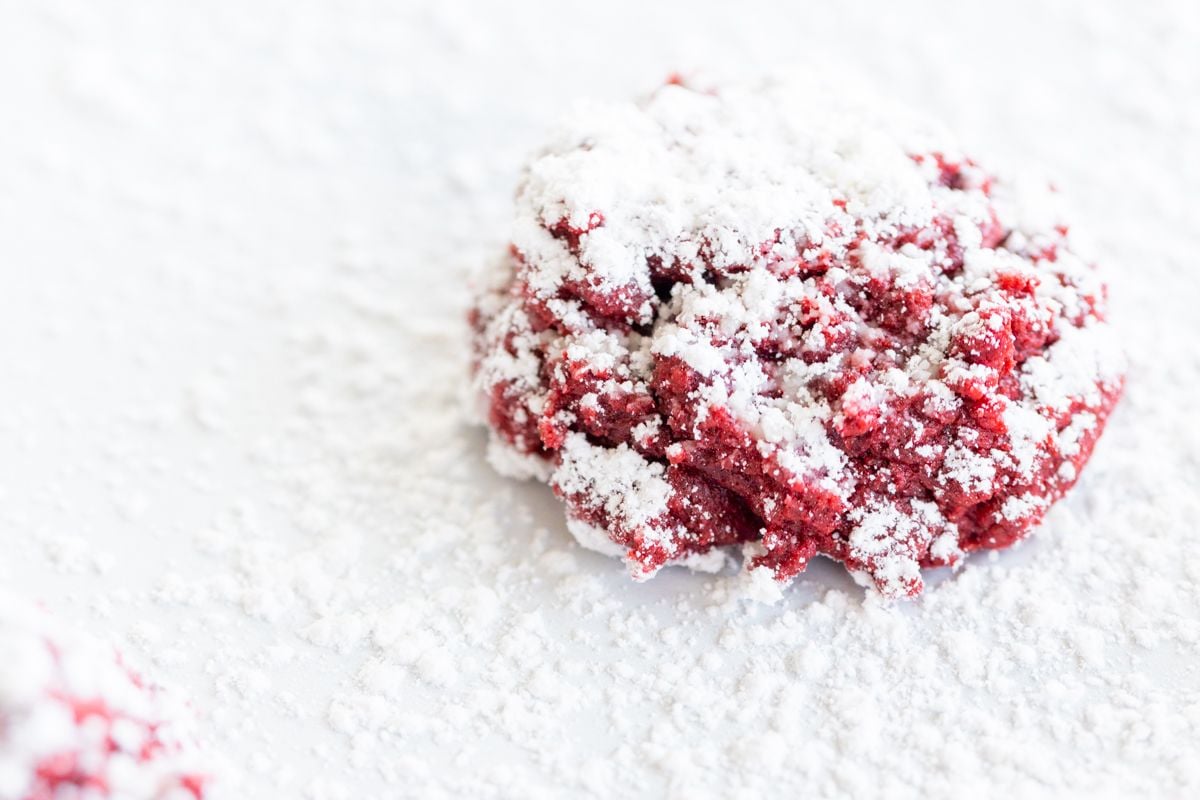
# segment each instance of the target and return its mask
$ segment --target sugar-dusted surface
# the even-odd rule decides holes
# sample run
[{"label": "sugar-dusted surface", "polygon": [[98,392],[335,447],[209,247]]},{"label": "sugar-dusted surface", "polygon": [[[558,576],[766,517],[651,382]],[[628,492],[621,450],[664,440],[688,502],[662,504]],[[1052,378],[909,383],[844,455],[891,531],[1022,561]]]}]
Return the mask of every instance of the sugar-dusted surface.
[{"label": "sugar-dusted surface", "polygon": [[[1190,406],[1200,381],[1196,211],[1200,81],[1193,51],[1199,27],[1191,4],[1065,4],[1009,3],[1001,14],[956,3],[819,5],[791,9],[604,4],[571,12],[554,3],[514,11],[455,4],[212,4],[191,11],[53,2],[0,11],[5,125],[0,126],[0,361],[5,367],[0,432],[0,579],[72,621],[112,632],[132,655],[197,699],[206,729],[246,773],[232,795],[296,797],[719,795],[773,791],[900,796],[1194,794],[1200,705],[1197,518],[1200,438]],[[1056,509],[1038,536],[994,562],[974,561],[903,611],[864,604],[862,591],[816,562],[773,612],[746,610],[722,597],[774,588],[668,569],[651,584],[630,585],[618,565],[576,547],[544,491],[491,479],[482,439],[455,405],[466,359],[464,335],[446,324],[466,306],[461,277],[503,242],[517,168],[565,96],[629,97],[689,65],[773,73],[795,54],[848,71],[944,121],[989,157],[1045,166],[1072,202],[1110,268],[1114,319],[1133,358],[1127,393],[1075,494]]]}]

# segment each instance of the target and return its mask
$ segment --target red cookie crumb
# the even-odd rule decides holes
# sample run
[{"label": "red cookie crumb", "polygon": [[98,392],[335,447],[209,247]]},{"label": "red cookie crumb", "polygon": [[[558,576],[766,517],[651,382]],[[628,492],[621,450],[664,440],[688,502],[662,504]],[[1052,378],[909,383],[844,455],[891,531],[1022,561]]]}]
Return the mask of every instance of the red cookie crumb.
[{"label": "red cookie crumb", "polygon": [[674,80],[640,104],[594,106],[577,111],[527,169],[519,188],[512,246],[473,309],[476,381],[492,432],[491,460],[505,473],[546,479],[566,504],[572,530],[591,546],[610,543],[642,578],[671,562],[720,565],[722,546],[746,543],[750,568],[769,568],[781,582],[796,576],[817,553],[839,560],[891,597],[921,591],[921,568],[956,564],[967,551],[1008,546],[1025,535],[1074,484],[1122,390],[1124,366],[1104,318],[1105,287],[1060,218],[1053,189],[993,174],[960,152],[944,133],[899,111],[796,83],[697,92]]}]

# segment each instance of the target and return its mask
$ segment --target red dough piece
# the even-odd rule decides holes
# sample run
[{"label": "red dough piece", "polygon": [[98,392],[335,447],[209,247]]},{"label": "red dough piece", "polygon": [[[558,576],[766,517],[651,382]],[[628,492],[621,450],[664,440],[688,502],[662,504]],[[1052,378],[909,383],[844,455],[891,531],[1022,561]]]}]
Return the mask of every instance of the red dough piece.
[{"label": "red dough piece", "polygon": [[505,472],[546,479],[564,501],[581,542],[622,553],[640,578],[673,561],[700,566],[702,557],[725,545],[748,544],[749,565],[790,580],[818,553],[838,560],[892,597],[920,592],[922,567],[956,564],[970,550],[1008,546],[1025,535],[1074,484],[1121,392],[1123,364],[1104,319],[1105,287],[1060,220],[1053,189],[994,176],[960,153],[944,134],[895,110],[860,103],[816,86],[781,84],[698,93],[674,81],[640,104],[596,107],[576,113],[530,166],[518,191],[513,245],[473,310],[476,380],[493,434],[492,461]]}]

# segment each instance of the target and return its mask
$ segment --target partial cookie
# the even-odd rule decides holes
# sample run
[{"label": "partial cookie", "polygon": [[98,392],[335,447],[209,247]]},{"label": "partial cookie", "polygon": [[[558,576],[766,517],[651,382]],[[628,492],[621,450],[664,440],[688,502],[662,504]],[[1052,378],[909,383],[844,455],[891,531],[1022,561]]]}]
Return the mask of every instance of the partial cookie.
[{"label": "partial cookie", "polygon": [[63,630],[38,609],[0,595],[0,779],[0,800],[56,800],[60,798],[142,800],[202,800],[206,779],[194,764],[186,710],[175,706],[161,692],[127,667],[113,649],[88,637]]}]

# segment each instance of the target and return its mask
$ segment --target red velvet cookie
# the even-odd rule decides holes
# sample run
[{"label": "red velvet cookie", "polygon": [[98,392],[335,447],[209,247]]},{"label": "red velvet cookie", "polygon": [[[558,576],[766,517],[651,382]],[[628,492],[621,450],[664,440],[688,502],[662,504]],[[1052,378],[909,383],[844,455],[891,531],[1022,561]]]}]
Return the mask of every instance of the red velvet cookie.
[{"label": "red velvet cookie", "polygon": [[206,779],[193,768],[183,709],[170,709],[168,699],[133,673],[110,648],[87,637],[57,629],[40,610],[0,596],[0,652],[5,660],[0,669],[0,797],[12,800],[102,800],[106,798],[157,800],[202,800]]},{"label": "red velvet cookie", "polygon": [[546,479],[565,503],[572,529],[585,543],[622,554],[640,578],[667,564],[720,565],[725,545],[747,544],[748,565],[790,580],[818,553],[838,560],[892,597],[920,592],[922,567],[955,564],[967,551],[1008,546],[1026,534],[1075,482],[1122,390],[1122,362],[1105,321],[1105,287],[1059,215],[1053,188],[1000,177],[963,154],[943,132],[904,114],[811,85],[791,83],[703,92],[672,83],[639,104],[593,105],[574,112],[527,168],[517,192],[513,241],[473,310],[476,381],[492,432],[491,459],[504,473]]}]

